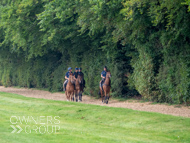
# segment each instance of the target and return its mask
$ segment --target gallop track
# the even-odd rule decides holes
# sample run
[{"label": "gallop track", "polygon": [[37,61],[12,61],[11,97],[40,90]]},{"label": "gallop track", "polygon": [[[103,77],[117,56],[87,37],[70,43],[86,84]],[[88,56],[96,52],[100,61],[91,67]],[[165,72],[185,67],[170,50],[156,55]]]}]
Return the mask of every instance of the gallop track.
[{"label": "gallop track", "polygon": [[[188,107],[181,105],[173,105],[155,104],[150,103],[152,102],[148,102],[140,103],[140,102],[136,100],[120,101],[116,100],[111,98],[108,105],[107,104],[103,104],[101,103],[101,99],[95,99],[91,97],[85,95],[84,94],[82,103],[89,104],[99,105],[104,106],[114,107],[127,108],[135,110],[146,111],[151,112],[155,112],[177,116],[188,117],[190,118],[190,107]],[[27,97],[40,98],[55,100],[61,100],[66,101],[66,99],[65,94],[57,92],[58,93],[53,93],[46,91],[33,89],[21,88],[16,88],[10,87],[6,88],[2,86],[0,86],[0,92],[4,92],[13,93],[25,96]]]}]

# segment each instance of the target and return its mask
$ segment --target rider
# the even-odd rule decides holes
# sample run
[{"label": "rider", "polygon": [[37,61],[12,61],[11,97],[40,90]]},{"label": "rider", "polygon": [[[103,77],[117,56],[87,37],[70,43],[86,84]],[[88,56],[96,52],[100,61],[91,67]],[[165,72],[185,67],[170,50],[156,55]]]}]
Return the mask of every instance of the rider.
[{"label": "rider", "polygon": [[76,66],[75,71],[73,75],[75,76],[75,79],[77,79],[78,75],[78,68]]},{"label": "rider", "polygon": [[66,91],[66,86],[68,82],[69,78],[69,74],[72,73],[72,68],[70,67],[69,66],[68,71],[65,76],[65,80],[66,79],[64,83],[64,91]]},{"label": "rider", "polygon": [[103,86],[102,86],[105,81],[106,77],[107,70],[107,66],[104,66],[104,70],[102,71],[101,76],[102,80],[100,82],[100,86],[102,89],[103,92]]},{"label": "rider", "polygon": [[84,75],[82,71],[82,68],[77,69],[79,70],[78,75],[80,75],[84,78],[83,79],[82,83],[84,88],[85,88],[85,84]]}]

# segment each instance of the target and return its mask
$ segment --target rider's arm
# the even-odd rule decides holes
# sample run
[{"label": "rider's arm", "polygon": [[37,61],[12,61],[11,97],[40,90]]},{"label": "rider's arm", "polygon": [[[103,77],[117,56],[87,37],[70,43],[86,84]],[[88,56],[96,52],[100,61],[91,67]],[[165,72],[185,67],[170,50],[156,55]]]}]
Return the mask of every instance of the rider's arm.
[{"label": "rider's arm", "polygon": [[74,79],[77,80],[77,79],[75,75],[76,74],[78,73],[74,73],[73,76],[74,74]]},{"label": "rider's arm", "polygon": [[106,77],[102,77],[104,76],[101,74],[101,78],[104,78]]},{"label": "rider's arm", "polygon": [[68,80],[69,78],[68,79],[66,75],[65,78],[66,79]]}]

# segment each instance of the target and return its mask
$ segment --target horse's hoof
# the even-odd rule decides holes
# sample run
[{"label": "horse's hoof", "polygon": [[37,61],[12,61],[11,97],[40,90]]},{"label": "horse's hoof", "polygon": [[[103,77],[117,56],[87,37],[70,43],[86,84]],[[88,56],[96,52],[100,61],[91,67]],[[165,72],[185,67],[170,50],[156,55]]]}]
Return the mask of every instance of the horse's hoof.
[{"label": "horse's hoof", "polygon": [[67,101],[69,101],[68,99]]}]

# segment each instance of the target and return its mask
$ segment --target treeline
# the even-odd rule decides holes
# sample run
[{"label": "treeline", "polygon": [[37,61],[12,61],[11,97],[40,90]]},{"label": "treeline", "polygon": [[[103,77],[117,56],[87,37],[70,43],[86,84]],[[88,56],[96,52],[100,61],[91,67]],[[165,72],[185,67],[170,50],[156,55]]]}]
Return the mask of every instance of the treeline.
[{"label": "treeline", "polygon": [[126,97],[140,94],[146,99],[158,102],[181,103],[190,103],[190,12],[190,0],[97,0],[0,0],[0,84],[6,86],[19,86],[33,88],[47,88],[51,91],[61,91],[65,73],[68,67],[82,67],[85,75],[86,85],[86,93],[97,97],[100,75],[104,65],[107,65],[112,74],[112,95],[115,97]]}]

